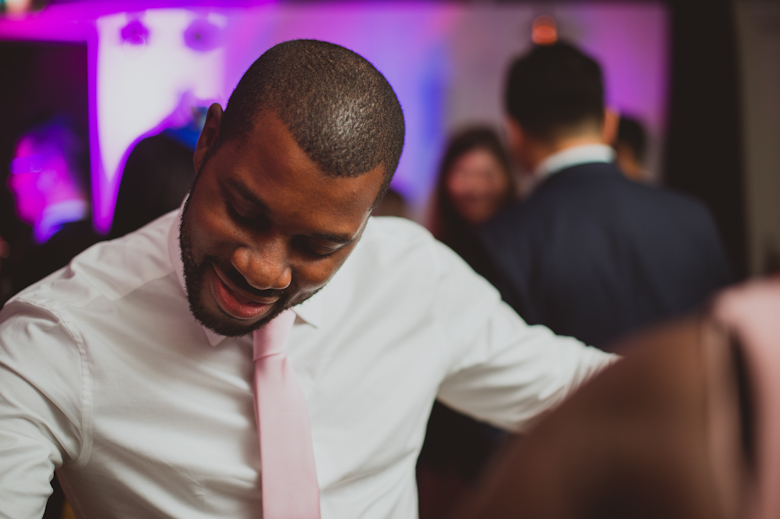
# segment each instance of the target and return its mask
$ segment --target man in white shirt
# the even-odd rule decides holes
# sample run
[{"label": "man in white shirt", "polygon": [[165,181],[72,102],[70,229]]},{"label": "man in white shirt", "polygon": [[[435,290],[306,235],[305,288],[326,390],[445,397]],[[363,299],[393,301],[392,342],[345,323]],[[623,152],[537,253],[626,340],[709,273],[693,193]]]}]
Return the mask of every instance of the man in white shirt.
[{"label": "man in white shirt", "polygon": [[479,229],[471,264],[497,287],[505,300],[530,324],[543,324],[559,334],[573,336],[589,344],[605,348],[622,335],[662,319],[688,312],[730,281],[729,270],[714,221],[703,204],[676,193],[628,181],[613,163],[614,153],[610,146],[616,125],[616,116],[605,109],[601,71],[597,62],[569,44],[561,43],[538,47],[514,61],[509,72],[505,97],[510,148],[522,168],[533,176],[537,184],[528,198]]},{"label": "man in white shirt", "polygon": [[398,219],[368,219],[393,175],[403,143],[403,115],[391,87],[369,63],[350,51],[328,43],[302,40],[278,45],[259,58],[240,81],[225,111],[212,104],[193,159],[199,176],[184,207],[123,238],[92,247],[63,269],[18,295],[0,312],[0,519],[40,517],[55,469],[79,518],[254,518],[262,515],[261,463],[252,392],[252,332],[290,306],[296,316],[286,353],[307,401],[323,518],[412,518],[417,512],[414,467],[434,398],[505,428],[520,429],[612,361],[612,357],[539,327],[528,327],[500,298],[494,289],[418,225]]}]

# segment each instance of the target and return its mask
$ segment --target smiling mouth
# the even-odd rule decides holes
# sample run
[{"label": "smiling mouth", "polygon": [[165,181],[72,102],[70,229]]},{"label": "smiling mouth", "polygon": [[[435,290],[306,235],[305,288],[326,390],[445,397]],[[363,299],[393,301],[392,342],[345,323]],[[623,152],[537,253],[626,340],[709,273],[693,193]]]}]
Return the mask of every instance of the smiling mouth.
[{"label": "smiling mouth", "polygon": [[221,310],[231,317],[241,320],[253,320],[263,316],[267,313],[280,298],[263,298],[249,294],[234,285],[220,269],[214,265],[212,269],[213,275],[210,283],[214,297]]}]

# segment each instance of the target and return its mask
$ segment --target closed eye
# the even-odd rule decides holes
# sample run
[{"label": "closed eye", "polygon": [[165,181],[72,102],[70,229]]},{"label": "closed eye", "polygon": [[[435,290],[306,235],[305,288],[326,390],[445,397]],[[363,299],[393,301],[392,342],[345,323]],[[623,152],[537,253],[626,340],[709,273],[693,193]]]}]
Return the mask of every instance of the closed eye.
[{"label": "closed eye", "polygon": [[301,236],[294,240],[295,248],[309,256],[317,258],[324,258],[333,254],[343,247],[341,244],[335,245],[321,245],[311,242],[307,237]]},{"label": "closed eye", "polygon": [[228,202],[226,204],[229,213],[234,220],[240,223],[246,224],[250,223],[251,218],[247,216],[242,214],[238,211],[234,205]]},{"label": "closed eye", "polygon": [[255,211],[248,211],[242,206],[241,202],[237,202],[229,195],[224,195],[224,201],[228,214],[234,221],[240,225],[250,227],[254,229],[262,229],[268,225],[268,220],[266,216]]}]

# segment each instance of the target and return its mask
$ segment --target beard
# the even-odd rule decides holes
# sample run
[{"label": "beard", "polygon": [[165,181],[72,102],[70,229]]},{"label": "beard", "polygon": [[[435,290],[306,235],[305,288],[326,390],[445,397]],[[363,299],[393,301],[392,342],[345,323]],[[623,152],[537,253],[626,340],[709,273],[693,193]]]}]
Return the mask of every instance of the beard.
[{"label": "beard", "polygon": [[[182,212],[179,237],[187,297],[191,313],[203,325],[218,334],[230,337],[242,336],[252,332],[268,323],[283,311],[291,307],[290,300],[291,294],[296,292],[293,283],[283,291],[275,290],[260,291],[250,286],[241,274],[228,262],[221,261],[218,257],[211,255],[206,255],[198,262],[193,251],[193,244],[191,234],[186,216],[190,200],[188,199]],[[249,293],[256,294],[266,297],[279,297],[266,316],[255,322],[249,323],[233,317],[225,313],[217,305],[217,313],[211,310],[203,303],[204,295],[209,290],[206,286],[206,273],[215,266],[218,267],[234,284]]]}]

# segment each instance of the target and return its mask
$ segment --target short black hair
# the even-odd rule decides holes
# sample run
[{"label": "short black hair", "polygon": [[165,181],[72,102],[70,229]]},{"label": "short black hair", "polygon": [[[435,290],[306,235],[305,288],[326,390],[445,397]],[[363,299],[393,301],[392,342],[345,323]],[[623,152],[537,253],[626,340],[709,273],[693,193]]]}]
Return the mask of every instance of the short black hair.
[{"label": "short black hair", "polygon": [[217,147],[230,139],[243,139],[253,128],[258,115],[264,111],[271,111],[280,117],[301,149],[329,176],[356,177],[383,165],[385,179],[377,200],[381,199],[393,176],[400,158],[404,139],[404,121],[401,106],[388,82],[374,66],[358,54],[335,44],[314,40],[293,40],[276,45],[267,51],[250,66],[231,95],[222,119]]},{"label": "short black hair", "polygon": [[561,42],[548,46],[535,46],[531,51],[515,60],[510,67],[505,94],[506,111],[517,121],[524,130],[535,137],[546,140],[553,139],[560,133],[587,122],[603,124],[604,96],[601,68],[597,62],[569,43]]},{"label": "short black hair", "polygon": [[621,115],[619,122],[616,140],[616,144],[625,144],[628,148],[632,150],[636,160],[640,163],[644,162],[647,144],[646,132],[641,122],[636,118],[629,116]]}]

